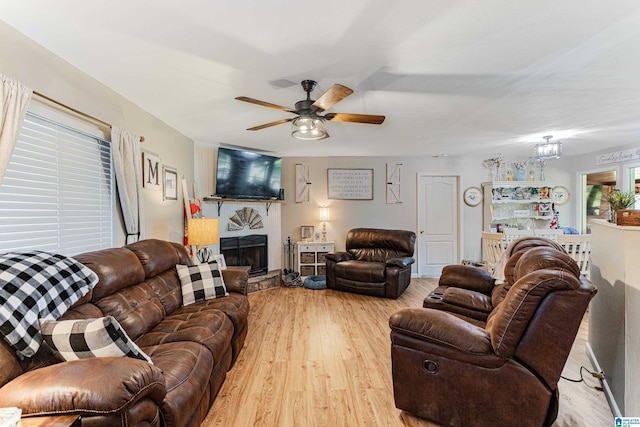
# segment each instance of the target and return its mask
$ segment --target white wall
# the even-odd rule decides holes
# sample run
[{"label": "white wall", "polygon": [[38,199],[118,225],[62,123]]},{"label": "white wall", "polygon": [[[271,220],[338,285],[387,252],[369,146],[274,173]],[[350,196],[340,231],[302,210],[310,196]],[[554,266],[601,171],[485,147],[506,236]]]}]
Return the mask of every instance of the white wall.
[{"label": "white wall", "polygon": [[[403,229],[417,231],[417,177],[419,173],[434,175],[459,175],[461,180],[461,192],[470,185],[479,186],[486,173],[479,162],[474,161],[446,158],[368,157],[288,157],[283,160],[282,186],[285,190],[285,202],[282,207],[283,223],[283,242],[289,235],[294,242],[300,239],[300,225],[313,225],[318,232],[323,228],[318,214],[320,206],[325,205],[330,207],[331,220],[327,224],[327,239],[336,241],[336,250],[344,250],[346,233],[353,227],[370,227],[394,229]],[[327,171],[331,168],[357,168],[374,169],[373,200],[328,200],[327,195]],[[480,234],[482,226],[482,206],[471,208],[461,202],[462,236],[462,258],[480,259]],[[401,204],[386,204],[386,163],[402,163],[401,182]],[[299,163],[309,163],[311,170],[311,188],[310,203],[295,203],[295,165]]]},{"label": "white wall", "polygon": [[[0,21],[0,72],[18,81],[44,95],[84,113],[138,135],[146,137],[142,148],[156,154],[170,166],[177,168],[179,177],[184,176],[189,183],[193,182],[194,149],[192,141],[123,97],[76,68]],[[179,242],[182,241],[183,227],[182,191],[179,187],[179,201],[162,201],[162,191],[144,190],[145,214],[144,226],[145,236]],[[115,247],[124,244],[125,238],[121,225],[117,224]],[[109,55],[105,52],[105,61],[109,60]]]},{"label": "white wall", "polygon": [[[283,242],[289,235],[295,243],[300,237],[300,225],[313,225],[318,232],[322,226],[319,217],[319,206],[326,205],[331,207],[331,221],[327,223],[327,238],[336,242],[336,250],[344,250],[345,236],[349,229],[356,227],[396,228],[417,231],[417,174],[460,176],[460,193],[472,185],[480,187],[482,182],[491,180],[490,171],[483,167],[483,159],[476,156],[463,158],[400,157],[289,157],[284,159],[282,185],[285,190],[285,202],[282,207],[283,227]],[[374,168],[374,199],[370,201],[327,200],[327,172],[328,168]],[[461,259],[481,260],[482,206],[470,207],[464,204],[460,195],[461,241]],[[545,171],[545,180],[566,186],[574,194],[572,159],[566,158],[550,161]],[[402,204],[386,204],[386,163],[403,163],[401,178]],[[307,203],[295,203],[295,166],[299,163],[309,163],[311,168],[311,200]],[[560,225],[575,227],[573,197],[568,204],[556,207],[560,214]],[[513,158],[506,161],[524,160]]]}]

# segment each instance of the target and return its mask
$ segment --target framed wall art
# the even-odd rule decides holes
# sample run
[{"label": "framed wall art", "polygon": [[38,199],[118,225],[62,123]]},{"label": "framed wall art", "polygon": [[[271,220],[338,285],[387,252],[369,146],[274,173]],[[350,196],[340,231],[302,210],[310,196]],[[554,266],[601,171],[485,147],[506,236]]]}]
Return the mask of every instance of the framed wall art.
[{"label": "framed wall art", "polygon": [[214,255],[214,259],[218,266],[218,269],[221,270],[226,270],[227,268],[226,262],[225,258],[223,254],[216,254],[218,255]]},{"label": "framed wall art", "polygon": [[299,203],[310,202],[310,190],[311,186],[310,173],[310,164],[296,164],[295,167],[296,167],[295,171],[296,187],[295,202]]},{"label": "framed wall art", "polygon": [[178,185],[177,182],[177,170],[173,168],[169,167],[163,167],[163,200],[177,200],[178,193],[177,190]]},{"label": "framed wall art", "polygon": [[570,193],[569,191],[566,187],[562,186],[555,186],[557,187],[553,187],[552,191],[553,201],[558,205],[563,205],[568,202],[568,201],[570,197]]},{"label": "framed wall art", "polygon": [[386,203],[390,204],[403,203],[400,196],[401,184],[401,172],[402,164],[387,163],[386,168]]},{"label": "framed wall art", "polygon": [[373,200],[373,169],[327,169],[327,177],[328,199],[355,200]]},{"label": "framed wall art", "polygon": [[463,197],[465,204],[471,207],[478,206],[481,202],[482,204],[483,196],[482,190],[478,187],[468,187],[464,192]]},{"label": "framed wall art", "polygon": [[301,241],[306,242],[308,242],[313,241],[314,237],[314,227],[312,226],[301,226]]},{"label": "framed wall art", "polygon": [[143,170],[143,187],[147,189],[160,190],[163,188],[162,183],[162,178],[161,174],[162,170],[162,164],[159,156],[149,152],[142,152]]}]

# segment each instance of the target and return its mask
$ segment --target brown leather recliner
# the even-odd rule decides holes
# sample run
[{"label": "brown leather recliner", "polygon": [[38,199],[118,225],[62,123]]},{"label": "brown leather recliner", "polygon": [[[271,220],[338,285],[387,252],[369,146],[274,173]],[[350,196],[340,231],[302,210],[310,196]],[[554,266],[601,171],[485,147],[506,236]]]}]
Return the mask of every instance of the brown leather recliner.
[{"label": "brown leather recliner", "polygon": [[580,272],[578,266],[567,254],[548,247],[537,247],[524,252],[514,267],[514,281],[503,301],[489,314],[486,323],[474,324],[445,311],[422,308],[404,309],[390,317],[392,369],[395,401],[398,408],[446,426],[550,426],[556,418],[558,407],[558,381],[589,302],[597,290]]},{"label": "brown leather recliner", "polygon": [[423,301],[423,307],[443,310],[471,319],[486,321],[488,315],[504,298],[508,290],[514,282],[514,268],[520,257],[528,250],[536,247],[545,246],[564,252],[563,248],[558,243],[543,237],[528,236],[515,240],[508,246],[503,255],[507,262],[498,265],[504,265],[503,272],[504,279],[502,283],[496,284],[496,275],[476,267],[461,265],[449,265],[443,268],[438,287],[431,292]]},{"label": "brown leather recliner", "polygon": [[413,257],[416,236],[414,231],[377,229],[373,228],[355,228],[348,232],[346,240],[346,252],[333,252],[326,255],[326,265],[327,287],[331,289],[389,298],[398,298],[409,285],[411,278],[411,266],[415,261]]}]

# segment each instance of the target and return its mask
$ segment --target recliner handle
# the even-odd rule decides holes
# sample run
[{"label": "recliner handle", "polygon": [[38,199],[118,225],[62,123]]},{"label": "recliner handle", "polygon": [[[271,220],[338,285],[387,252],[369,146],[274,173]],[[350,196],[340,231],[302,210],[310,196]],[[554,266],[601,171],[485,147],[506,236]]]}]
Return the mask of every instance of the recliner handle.
[{"label": "recliner handle", "polygon": [[438,363],[430,360],[424,360],[423,363],[423,368],[427,373],[431,374],[435,374],[438,372],[439,368]]}]

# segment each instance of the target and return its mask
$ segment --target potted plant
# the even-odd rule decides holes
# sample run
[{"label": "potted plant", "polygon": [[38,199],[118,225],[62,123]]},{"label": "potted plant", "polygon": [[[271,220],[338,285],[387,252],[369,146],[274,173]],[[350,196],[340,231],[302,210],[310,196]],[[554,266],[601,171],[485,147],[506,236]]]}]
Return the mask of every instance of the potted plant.
[{"label": "potted plant", "polygon": [[609,204],[610,208],[609,213],[609,222],[616,223],[616,210],[626,209],[634,205],[635,201],[635,193],[631,192],[625,193],[618,189],[614,189],[605,196],[605,201]]}]

